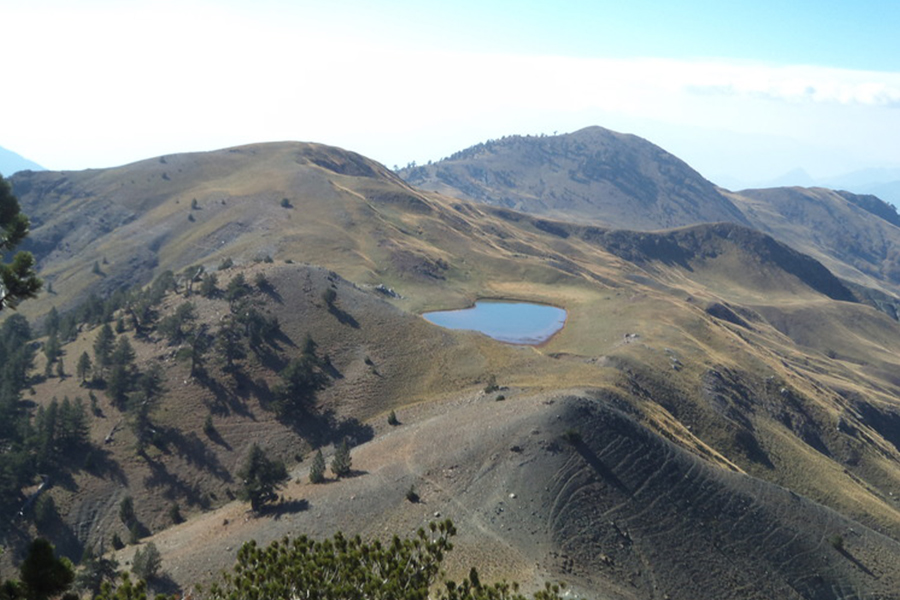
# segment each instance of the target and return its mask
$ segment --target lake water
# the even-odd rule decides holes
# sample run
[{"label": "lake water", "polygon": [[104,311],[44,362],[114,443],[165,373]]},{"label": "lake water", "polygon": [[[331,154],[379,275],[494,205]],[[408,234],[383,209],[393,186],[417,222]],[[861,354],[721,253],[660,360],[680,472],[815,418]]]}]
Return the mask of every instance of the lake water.
[{"label": "lake water", "polygon": [[549,339],[564,326],[567,314],[564,309],[551,306],[521,302],[483,300],[476,302],[474,307],[467,309],[423,313],[423,317],[430,322],[446,328],[478,331],[500,341],[513,344],[536,345]]}]

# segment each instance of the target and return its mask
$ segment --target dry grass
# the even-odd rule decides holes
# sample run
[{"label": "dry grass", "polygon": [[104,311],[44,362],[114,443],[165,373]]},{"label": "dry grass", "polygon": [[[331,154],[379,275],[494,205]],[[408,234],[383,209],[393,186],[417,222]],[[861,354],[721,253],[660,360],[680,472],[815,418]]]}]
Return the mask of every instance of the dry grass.
[{"label": "dry grass", "polygon": [[[896,324],[867,306],[828,299],[796,275],[711,232],[675,232],[666,239],[712,239],[681,264],[641,254],[628,259],[610,252],[604,237],[570,224],[566,237],[536,229],[530,218],[411,190],[375,164],[325,147],[281,144],[199,155],[175,156],[114,170],[65,175],[86,191],[85,212],[111,201],[135,219],[78,246],[79,223],[66,238],[71,250],[44,257],[58,294],[22,306],[33,314],[74,300],[98,282],[86,273],[95,259],[109,258],[110,279],[127,267],[135,276],[234,258],[238,265],[220,274],[220,286],[237,273],[267,275],[278,295],[257,294],[253,301],[283,325],[277,360],[245,360],[240,381],[222,373],[218,358],[210,358],[211,384],[192,379],[164,340],[133,340],[141,364],[163,363],[168,393],[155,418],[181,441],[140,457],[127,426],[118,430],[110,444],[101,443],[122,415],[97,391],[104,417],[93,420],[91,437],[123,475],[76,473],[72,485],[51,491],[75,534],[94,543],[124,529],[116,517],[117,502],[128,493],[165,556],[164,566],[181,584],[196,581],[225,566],[242,540],[271,540],[289,531],[326,535],[337,529],[379,536],[412,530],[438,512],[460,522],[462,533],[450,571],[476,561],[492,576],[565,578],[627,598],[657,598],[648,571],[666,588],[703,561],[718,560],[706,532],[711,516],[677,517],[649,499],[619,498],[589,460],[553,444],[569,428],[593,422],[592,449],[622,482],[645,468],[698,483],[697,495],[671,496],[670,502],[708,502],[702,490],[711,489],[724,506],[740,505],[760,489],[763,532],[793,549],[783,532],[796,531],[808,569],[832,569],[843,585],[866,588],[842,563],[823,559],[814,541],[820,532],[867,526],[893,539],[868,532],[848,545],[867,565],[893,565],[900,528],[900,451],[889,427],[900,389],[895,373],[900,336]],[[323,486],[309,486],[296,456],[333,441],[334,433],[322,420],[288,427],[263,408],[281,365],[309,333],[340,374],[319,394],[318,410],[371,427],[371,439],[353,454],[360,476]],[[462,307],[481,297],[503,297],[557,304],[569,311],[566,328],[541,348],[506,346],[475,333],[442,331],[416,315],[424,309]],[[286,499],[309,502],[307,508],[256,518],[229,498],[235,470],[254,441],[291,464],[296,481],[285,489]],[[718,531],[727,546],[741,547],[739,567],[752,574],[774,569],[788,582],[795,574],[743,543],[738,525]],[[30,398],[40,404],[62,395],[88,397],[74,377],[37,384]],[[613,513],[641,538],[640,549],[614,557],[618,535],[607,526]],[[595,503],[563,517],[559,488],[569,481]],[[200,318],[214,331],[228,303],[194,297]],[[656,513],[680,535],[704,548],[694,554],[643,519]],[[632,439],[646,440],[651,467],[615,449]],[[64,352],[69,372],[96,332],[84,331]],[[325,308],[320,294],[334,284],[346,320]],[[744,321],[743,326],[707,313],[711,303],[729,305]],[[740,584],[709,584],[710,597],[742,597]],[[172,528],[165,513],[176,500],[190,521]],[[47,204],[44,226],[52,224],[49,211],[72,206],[74,193]],[[791,500],[772,483],[805,496],[802,511],[788,510]],[[494,374],[506,402],[480,393]],[[402,297],[389,300],[371,289],[378,282],[393,287]],[[201,428],[211,412],[220,440],[207,439]],[[402,496],[412,483],[425,501],[411,505]],[[159,264],[147,266],[139,258],[152,244]],[[396,410],[403,426],[393,429],[384,423],[389,410]],[[694,566],[662,558],[657,543]],[[662,482],[646,483],[648,491],[669,494]],[[718,565],[721,578],[744,578]],[[513,510],[509,492],[527,501]],[[185,300],[171,296],[163,313]],[[617,566],[595,563],[601,553]],[[254,262],[266,254],[275,262]]]}]

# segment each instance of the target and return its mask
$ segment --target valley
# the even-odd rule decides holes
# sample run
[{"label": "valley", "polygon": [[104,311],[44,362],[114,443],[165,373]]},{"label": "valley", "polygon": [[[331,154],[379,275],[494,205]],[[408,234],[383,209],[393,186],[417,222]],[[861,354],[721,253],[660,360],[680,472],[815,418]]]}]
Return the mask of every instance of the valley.
[{"label": "valley", "polygon": [[[502,139],[399,175],[358,154],[326,145],[283,142],[160,157],[108,170],[18,173],[11,184],[33,226],[27,245],[49,290],[18,308],[36,331],[35,359],[18,405],[36,412],[64,397],[92,402],[87,446],[48,488],[58,516],[42,524],[19,518],[3,531],[2,573],[8,577],[28,538],[42,533],[76,562],[85,548],[109,551],[113,534],[126,541],[131,531],[119,507],[129,497],[142,532],[114,554],[124,569],[150,541],[163,553],[157,591],[201,593],[249,539],[264,544],[287,535],[321,538],[337,532],[386,540],[449,517],[460,532],[445,567],[457,579],[476,564],[484,580],[517,579],[530,594],[546,581],[566,581],[575,597],[608,599],[781,598],[793,599],[896,598],[900,583],[900,337],[898,280],[892,270],[900,231],[876,200],[824,189],[721,190],[673,156],[639,138],[594,128],[560,136]],[[564,308],[566,325],[539,346],[510,345],[473,331],[444,329],[421,317],[429,311],[465,308],[486,297]],[[73,372],[80,355],[93,356],[105,324],[133,348],[132,379],[158,371],[158,396],[136,405],[137,384],[117,400],[109,371],[90,380]],[[274,502],[255,512],[239,497],[239,471],[254,443],[287,465],[290,477]],[[314,485],[308,475],[317,449],[330,459],[344,439],[352,446],[353,474]],[[47,356],[49,314],[80,315],[99,305],[63,337],[57,366]]]}]

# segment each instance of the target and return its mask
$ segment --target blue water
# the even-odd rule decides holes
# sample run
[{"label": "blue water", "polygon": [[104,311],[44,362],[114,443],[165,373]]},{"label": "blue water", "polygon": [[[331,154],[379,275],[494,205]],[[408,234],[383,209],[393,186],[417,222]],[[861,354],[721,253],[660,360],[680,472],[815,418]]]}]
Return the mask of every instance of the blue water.
[{"label": "blue water", "polygon": [[551,306],[520,302],[509,302],[484,300],[476,302],[474,307],[467,309],[424,313],[423,317],[430,322],[446,328],[478,331],[500,341],[513,344],[536,345],[547,340],[564,326],[567,314],[564,309]]}]

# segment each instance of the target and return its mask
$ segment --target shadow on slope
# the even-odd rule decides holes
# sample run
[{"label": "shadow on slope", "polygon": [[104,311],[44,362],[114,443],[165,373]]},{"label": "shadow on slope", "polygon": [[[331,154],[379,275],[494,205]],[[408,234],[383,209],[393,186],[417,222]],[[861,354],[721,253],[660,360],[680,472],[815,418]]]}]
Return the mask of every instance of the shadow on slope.
[{"label": "shadow on slope", "polygon": [[889,594],[899,586],[900,544],[803,497],[750,476],[714,467],[640,425],[635,418],[600,402],[584,399],[567,399],[561,408],[558,428],[578,432],[564,436],[572,449],[565,463],[549,482],[548,493],[553,500],[549,521],[555,542],[572,561],[572,573],[626,585],[636,598],[732,598],[833,599]]}]

